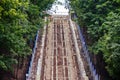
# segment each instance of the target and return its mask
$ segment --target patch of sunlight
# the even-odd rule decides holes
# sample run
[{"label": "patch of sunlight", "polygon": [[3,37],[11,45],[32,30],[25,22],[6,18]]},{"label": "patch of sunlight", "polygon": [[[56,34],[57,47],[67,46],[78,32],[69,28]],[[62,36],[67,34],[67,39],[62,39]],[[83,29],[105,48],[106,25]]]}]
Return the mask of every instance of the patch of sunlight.
[{"label": "patch of sunlight", "polygon": [[53,5],[51,9],[47,11],[48,14],[53,15],[69,15],[69,10],[66,6],[65,0],[56,0],[58,1],[62,4],[55,4],[57,3],[53,4]]}]

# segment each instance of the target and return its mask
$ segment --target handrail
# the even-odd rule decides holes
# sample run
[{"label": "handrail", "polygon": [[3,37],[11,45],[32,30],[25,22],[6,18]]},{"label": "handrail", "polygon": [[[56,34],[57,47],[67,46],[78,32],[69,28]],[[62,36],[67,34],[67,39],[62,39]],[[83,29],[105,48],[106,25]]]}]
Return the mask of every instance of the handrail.
[{"label": "handrail", "polygon": [[75,35],[74,27],[72,22],[70,18],[69,22],[70,20],[70,27],[72,31],[73,37],[74,42],[76,50],[77,60],[80,72],[80,76],[82,80],[88,80],[88,76],[86,74],[84,66],[82,60],[79,49],[76,36]]},{"label": "handrail", "polygon": [[[93,77],[93,80],[100,80],[100,76],[97,72],[94,66],[92,61],[91,60],[90,55],[89,57],[89,52],[84,38],[82,32],[80,28],[81,28],[77,23],[77,29],[79,33],[79,37],[81,41],[83,50],[87,60],[89,67],[91,73]],[[76,14],[75,16],[74,14],[74,18],[77,18]]]},{"label": "handrail", "polygon": [[[42,38],[42,43],[40,52],[41,54],[38,60],[37,69],[36,80],[41,80],[42,68],[43,59],[44,51],[45,44],[46,36],[47,24],[45,24],[44,29],[43,35]],[[45,17],[45,23],[47,21],[47,17]]]},{"label": "handrail", "polygon": [[26,74],[26,80],[28,80],[31,76],[32,66],[34,59],[36,51],[38,39],[39,34],[39,30],[38,29],[37,34],[35,40],[33,51],[32,50],[32,55],[29,68],[28,72]]}]

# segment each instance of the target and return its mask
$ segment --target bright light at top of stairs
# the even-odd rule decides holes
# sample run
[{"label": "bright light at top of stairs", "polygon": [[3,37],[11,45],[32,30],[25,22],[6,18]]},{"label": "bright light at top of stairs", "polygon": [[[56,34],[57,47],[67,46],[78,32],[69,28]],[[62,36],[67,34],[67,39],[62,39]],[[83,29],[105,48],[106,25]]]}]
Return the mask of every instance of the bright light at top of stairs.
[{"label": "bright light at top of stairs", "polygon": [[59,4],[53,4],[52,8],[46,12],[49,13],[51,15],[68,15],[69,11],[68,7],[67,9],[65,5],[65,0],[57,0],[60,1],[62,4],[63,5]]}]

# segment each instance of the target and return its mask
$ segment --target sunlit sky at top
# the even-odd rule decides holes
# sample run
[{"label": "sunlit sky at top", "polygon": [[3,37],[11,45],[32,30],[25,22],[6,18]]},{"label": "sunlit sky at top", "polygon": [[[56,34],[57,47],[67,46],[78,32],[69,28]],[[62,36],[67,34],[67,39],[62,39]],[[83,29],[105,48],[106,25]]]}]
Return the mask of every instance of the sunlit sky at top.
[{"label": "sunlit sky at top", "polygon": [[62,5],[60,4],[53,4],[52,8],[49,10],[48,11],[49,14],[54,15],[68,15],[69,10],[65,8],[65,0],[56,0],[59,1],[63,4]]}]

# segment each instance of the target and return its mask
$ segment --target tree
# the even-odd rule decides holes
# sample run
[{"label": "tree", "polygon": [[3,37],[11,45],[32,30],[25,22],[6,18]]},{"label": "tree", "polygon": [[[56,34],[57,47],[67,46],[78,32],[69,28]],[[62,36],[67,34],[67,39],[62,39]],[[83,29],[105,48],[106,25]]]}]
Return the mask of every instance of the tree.
[{"label": "tree", "polygon": [[[30,54],[32,50],[30,46],[30,40],[34,41],[36,33],[39,29],[43,27],[43,16],[40,16],[43,10],[50,7],[54,1],[55,0],[41,0],[43,1],[37,0],[1,0],[0,3],[0,70],[5,71],[12,71],[13,69],[13,65],[16,64],[23,63],[19,60],[22,59],[23,59],[29,55],[31,55]],[[37,1],[36,3],[34,2]],[[0,77],[2,77],[1,75]]]},{"label": "tree", "polygon": [[88,37],[87,43],[88,42],[90,43],[88,44],[90,52],[96,54],[102,54],[105,62],[107,63],[106,68],[110,75],[117,80],[119,80],[120,78],[119,79],[120,70],[118,70],[118,67],[120,67],[120,55],[120,41],[119,43],[120,36],[119,38],[120,31],[120,27],[119,25],[120,21],[119,17],[120,13],[120,9],[119,4],[120,6],[120,0],[70,0],[70,4],[73,9],[76,13],[78,17],[78,21],[82,28],[86,30],[87,35],[84,35]]},{"label": "tree", "polygon": [[103,52],[105,61],[107,64],[107,66],[106,67],[111,76],[112,76],[118,80],[120,79],[119,75],[120,71],[118,68],[120,67],[120,40],[119,42],[120,36],[119,37],[120,31],[120,18],[119,14],[111,12],[111,13],[108,14],[107,21],[105,21],[102,25],[103,29],[104,27],[105,29],[104,28],[105,32],[104,36],[101,37],[96,45],[96,49],[95,52],[99,52],[99,51]]}]

